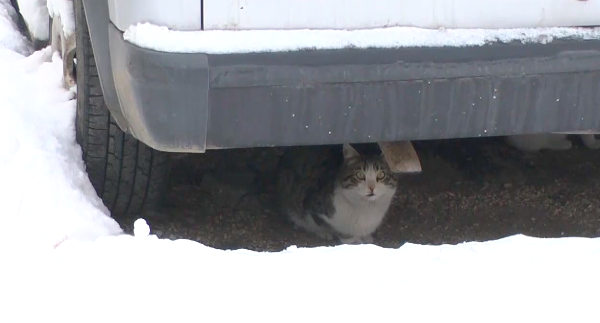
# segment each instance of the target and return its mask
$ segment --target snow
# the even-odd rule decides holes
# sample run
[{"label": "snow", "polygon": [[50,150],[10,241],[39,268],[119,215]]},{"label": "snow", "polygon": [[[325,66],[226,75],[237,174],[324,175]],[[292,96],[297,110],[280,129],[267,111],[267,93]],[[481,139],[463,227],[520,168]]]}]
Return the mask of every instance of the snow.
[{"label": "snow", "polygon": [[134,234],[135,236],[146,237],[150,235],[150,228],[146,221],[143,219],[137,219],[134,223]]},{"label": "snow", "polygon": [[0,121],[0,237],[16,243],[20,241],[37,246],[51,247],[66,238],[87,240],[122,232],[119,225],[108,216],[108,212],[96,194],[87,177],[81,157],[81,148],[76,144],[74,126],[75,106],[74,93],[62,89],[62,61],[49,47],[28,57],[23,56],[7,49],[0,49],[0,109],[2,113]]},{"label": "snow", "polygon": [[[25,45],[19,37],[4,43],[0,51],[0,251],[2,264],[0,271],[0,322],[122,323],[139,322],[511,322],[597,322],[597,292],[600,288],[600,238],[577,238],[541,239],[517,235],[494,241],[435,246],[407,244],[396,250],[371,245],[310,248],[291,247],[281,252],[256,252],[245,250],[217,250],[193,241],[158,239],[143,218],[134,222],[134,236],[123,234],[118,224],[112,220],[87,179],[74,131],[75,104],[73,93],[62,88],[62,60],[47,48],[27,56],[17,53]],[[9,35],[12,24],[0,25],[0,36]]]},{"label": "snow", "polygon": [[546,43],[565,38],[584,39],[600,39],[600,28],[559,28],[503,29],[446,29],[436,30],[408,27],[396,27],[361,30],[242,30],[176,31],[149,23],[139,23],[129,27],[124,34],[124,39],[138,46],[164,52],[221,54],[263,52],[276,52],[317,49],[321,50],[351,48],[385,48],[418,47],[473,46],[480,46],[490,43],[520,41],[524,43]]},{"label": "snow", "polygon": [[63,27],[63,31],[66,38],[75,33],[75,17],[74,13],[73,0],[47,0],[47,7],[50,17],[60,17]]},{"label": "snow", "polygon": [[244,250],[226,251],[216,250],[188,240],[162,240],[154,236],[142,237],[124,236],[101,238],[93,242],[66,241],[57,249],[38,254],[28,260],[27,266],[16,266],[28,275],[16,275],[6,286],[17,291],[0,315],[18,315],[21,322],[344,322],[594,322],[597,318],[597,297],[595,292],[600,286],[597,273],[600,268],[600,239],[569,238],[539,239],[518,235],[495,241],[466,243],[457,245],[429,246],[407,244],[398,249],[386,249],[371,245],[326,247],[308,249],[291,247],[279,253],[255,252]]},{"label": "snow", "polygon": [[49,14],[46,0],[17,0],[21,14],[27,25],[32,37],[39,40],[45,41],[49,39]]},{"label": "snow", "polygon": [[32,50],[31,45],[25,36],[21,35],[18,30],[17,21],[17,14],[10,2],[10,0],[0,0],[0,50],[5,49],[11,49],[18,53],[25,55],[31,54]]}]

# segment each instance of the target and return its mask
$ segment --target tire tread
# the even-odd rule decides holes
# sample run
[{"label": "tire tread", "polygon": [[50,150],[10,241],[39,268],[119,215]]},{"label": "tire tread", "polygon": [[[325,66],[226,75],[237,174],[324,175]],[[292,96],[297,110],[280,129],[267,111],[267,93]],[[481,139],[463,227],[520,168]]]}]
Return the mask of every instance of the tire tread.
[{"label": "tire tread", "polygon": [[112,117],[104,101],[100,82],[81,0],[74,0],[74,6],[77,23],[77,56],[78,60],[77,73],[78,84],[77,113],[77,140],[83,151],[83,158],[89,178],[96,191],[113,215],[136,214],[159,201],[163,195],[167,182],[170,165],[168,154],[156,151],[140,142],[129,134],[123,132]]}]

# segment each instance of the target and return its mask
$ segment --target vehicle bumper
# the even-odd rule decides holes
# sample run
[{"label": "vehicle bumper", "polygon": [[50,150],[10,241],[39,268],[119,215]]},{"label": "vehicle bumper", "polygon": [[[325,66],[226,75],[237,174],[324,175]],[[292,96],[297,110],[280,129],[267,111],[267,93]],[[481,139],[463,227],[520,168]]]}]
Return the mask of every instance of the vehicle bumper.
[{"label": "vehicle bumper", "polygon": [[145,49],[124,41],[122,32],[111,25],[109,32],[110,58],[121,111],[127,122],[127,128],[137,138],[157,150],[175,152],[202,152],[207,149],[326,144],[496,136],[531,133],[600,130],[600,40],[561,40],[546,44],[501,43],[472,47],[437,47],[386,49],[354,49],[220,55],[168,53]]}]

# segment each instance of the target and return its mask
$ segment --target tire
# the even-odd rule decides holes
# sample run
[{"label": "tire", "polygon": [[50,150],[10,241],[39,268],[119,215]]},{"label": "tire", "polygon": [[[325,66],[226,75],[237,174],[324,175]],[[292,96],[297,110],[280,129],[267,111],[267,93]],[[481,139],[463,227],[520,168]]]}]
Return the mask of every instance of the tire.
[{"label": "tire", "polygon": [[77,95],[76,134],[77,141],[82,148],[83,158],[88,176],[98,195],[113,215],[128,215],[137,214],[146,209],[154,207],[164,194],[170,168],[170,159],[168,154],[153,149],[140,142],[132,136],[123,132],[112,117],[105,103],[96,66],[83,6],[82,0],[73,0],[76,20],[76,73]]}]

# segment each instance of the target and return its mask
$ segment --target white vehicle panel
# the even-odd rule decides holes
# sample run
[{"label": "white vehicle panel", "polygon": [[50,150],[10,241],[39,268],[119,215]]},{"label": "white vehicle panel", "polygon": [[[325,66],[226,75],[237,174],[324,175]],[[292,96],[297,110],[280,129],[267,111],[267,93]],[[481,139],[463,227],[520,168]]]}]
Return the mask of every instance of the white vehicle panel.
[{"label": "white vehicle panel", "polygon": [[202,24],[202,0],[109,0],[108,3],[110,18],[117,28],[123,31],[132,25],[139,23],[150,23],[167,27],[173,30],[189,31],[192,30],[201,30]]},{"label": "white vehicle panel", "polygon": [[298,29],[365,29],[398,26],[408,26],[424,28],[481,28],[485,29],[510,28],[600,26],[600,0],[408,0],[204,0],[203,10],[204,30]]}]

